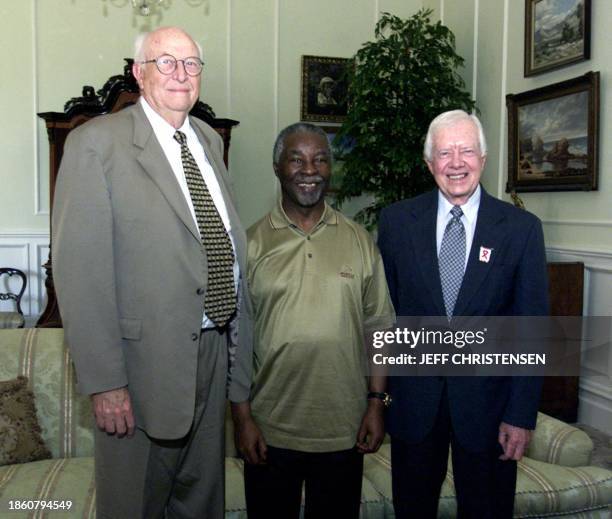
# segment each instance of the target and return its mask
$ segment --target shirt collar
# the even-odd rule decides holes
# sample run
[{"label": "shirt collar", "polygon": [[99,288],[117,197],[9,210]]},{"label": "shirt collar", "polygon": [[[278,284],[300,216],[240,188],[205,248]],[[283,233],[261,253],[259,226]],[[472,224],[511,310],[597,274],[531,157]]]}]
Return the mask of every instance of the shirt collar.
[{"label": "shirt collar", "polygon": [[[174,139],[174,135],[177,130],[154,110],[141,94],[139,101],[148,119],[156,134],[160,134],[170,139]],[[192,132],[188,117],[186,117],[184,123],[178,130],[188,136]]]},{"label": "shirt collar", "polygon": [[[481,186],[479,184],[474,192],[470,197],[466,203],[460,206],[468,223],[472,223],[476,219],[481,197]],[[438,216],[445,219],[449,218],[449,214],[454,205],[449,202],[443,195],[441,191],[438,190]]]},{"label": "shirt collar", "polygon": [[[282,206],[282,199],[280,196],[275,206],[269,215],[270,224],[273,229],[277,230],[288,227],[297,227],[286,214]],[[336,225],[338,218],[335,210],[324,201],[324,211],[319,221],[312,230],[314,230],[323,224]]]}]

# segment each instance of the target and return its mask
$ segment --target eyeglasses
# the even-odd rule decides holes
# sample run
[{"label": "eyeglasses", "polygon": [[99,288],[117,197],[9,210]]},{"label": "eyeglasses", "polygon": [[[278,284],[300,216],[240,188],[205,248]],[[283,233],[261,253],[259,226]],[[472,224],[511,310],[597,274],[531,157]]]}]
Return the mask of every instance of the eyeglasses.
[{"label": "eyeglasses", "polygon": [[159,72],[165,75],[173,74],[177,67],[177,62],[182,62],[186,73],[190,76],[197,76],[201,74],[203,66],[203,62],[197,57],[188,57],[184,59],[177,60],[173,55],[165,54],[154,59],[137,62],[140,64],[155,63]]}]

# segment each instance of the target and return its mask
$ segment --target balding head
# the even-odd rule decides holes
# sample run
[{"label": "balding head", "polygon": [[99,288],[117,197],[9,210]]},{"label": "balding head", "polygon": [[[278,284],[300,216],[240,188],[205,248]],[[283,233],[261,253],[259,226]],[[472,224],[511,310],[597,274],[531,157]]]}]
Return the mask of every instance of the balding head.
[{"label": "balding head", "polygon": [[[200,77],[187,74],[185,67],[185,59],[190,58],[201,61],[201,49],[189,34],[177,27],[164,27],[140,36],[137,40],[135,46],[135,62],[133,68],[133,73],[138,83],[142,95],[149,105],[165,120],[175,128],[179,128],[183,123],[189,112],[199,97]],[[168,61],[176,60],[176,68],[169,72],[161,72],[156,62],[160,57],[164,57]]]},{"label": "balding head", "polygon": [[134,60],[135,62],[147,60],[146,50],[148,47],[149,41],[159,37],[162,33],[170,31],[177,31],[192,39],[198,50],[197,56],[203,61],[203,54],[201,46],[197,41],[193,40],[190,35],[180,28],[176,27],[161,27],[154,31],[142,33],[137,36],[134,43]]}]

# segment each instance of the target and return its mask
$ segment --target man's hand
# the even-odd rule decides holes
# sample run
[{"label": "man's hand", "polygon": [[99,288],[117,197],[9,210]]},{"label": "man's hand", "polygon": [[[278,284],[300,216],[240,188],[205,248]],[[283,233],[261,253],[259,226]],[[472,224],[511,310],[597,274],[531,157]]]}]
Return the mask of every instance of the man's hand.
[{"label": "man's hand", "polygon": [[532,435],[532,431],[518,427],[502,422],[499,428],[499,433],[498,440],[504,451],[504,453],[498,458],[501,460],[512,460],[519,461],[523,456],[529,444]]},{"label": "man's hand", "polygon": [[234,438],[236,448],[249,464],[265,464],[267,455],[267,446],[264,437],[252,416],[250,410],[250,405],[248,401],[247,402],[235,403],[231,403],[232,414],[234,425]]},{"label": "man's hand", "polygon": [[359,431],[357,437],[357,448],[360,453],[372,453],[377,451],[381,444],[384,438],[384,425],[383,414],[384,406],[382,401],[376,398],[368,399],[368,407],[362,419]]},{"label": "man's hand", "polygon": [[127,436],[131,438],[135,429],[135,421],[132,408],[131,401],[127,387],[124,387],[108,391],[94,394],[91,397],[97,425],[99,429],[110,434],[115,434],[119,437]]}]

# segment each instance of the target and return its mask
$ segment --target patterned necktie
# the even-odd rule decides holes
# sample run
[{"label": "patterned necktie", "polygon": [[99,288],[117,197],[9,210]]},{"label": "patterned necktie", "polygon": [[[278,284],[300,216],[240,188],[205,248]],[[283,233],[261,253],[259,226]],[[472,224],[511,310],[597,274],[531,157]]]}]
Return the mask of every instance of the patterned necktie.
[{"label": "patterned necktie", "polygon": [[461,285],[464,273],[466,249],[466,240],[465,229],[461,219],[463,212],[460,206],[455,206],[450,210],[452,218],[447,225],[443,237],[439,257],[439,270],[446,313],[449,319],[452,317],[454,308]]},{"label": "patterned necktie", "polygon": [[187,145],[187,140],[184,133],[177,130],[173,137],[181,146],[181,157],[188,188],[193,205],[200,234],[207,258],[208,276],[208,285],[204,303],[204,312],[208,318],[220,327],[225,325],[236,309],[236,299],[233,270],[234,262],[234,255],[232,243],[196,162]]}]

